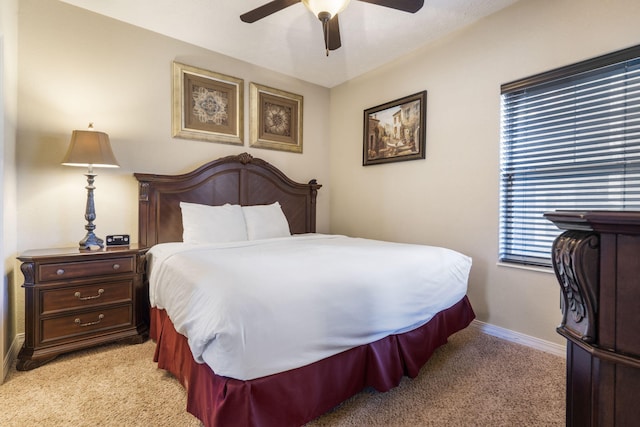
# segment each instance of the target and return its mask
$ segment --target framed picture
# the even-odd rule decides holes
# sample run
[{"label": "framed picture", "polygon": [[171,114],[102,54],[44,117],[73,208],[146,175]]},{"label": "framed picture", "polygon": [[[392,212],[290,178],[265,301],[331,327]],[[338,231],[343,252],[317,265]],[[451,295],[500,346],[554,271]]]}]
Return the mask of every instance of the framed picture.
[{"label": "framed picture", "polygon": [[244,80],[179,63],[173,61],[173,94],[172,135],[175,137],[239,145],[244,145],[243,102]]},{"label": "framed picture", "polygon": [[363,149],[363,166],[392,162],[412,160],[425,158],[426,120],[426,108],[427,92],[423,91],[365,110],[364,114]]},{"label": "framed picture", "polygon": [[250,86],[250,146],[291,152],[302,153],[303,111],[303,96],[256,84],[252,82]]}]

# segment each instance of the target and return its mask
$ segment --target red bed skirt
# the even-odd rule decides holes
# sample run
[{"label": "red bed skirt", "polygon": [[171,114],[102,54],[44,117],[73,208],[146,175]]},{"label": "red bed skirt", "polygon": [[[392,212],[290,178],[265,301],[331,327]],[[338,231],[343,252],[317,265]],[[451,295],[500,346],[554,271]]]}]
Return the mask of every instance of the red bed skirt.
[{"label": "red bed skirt", "polygon": [[368,386],[380,391],[387,391],[398,385],[404,375],[413,378],[438,347],[446,343],[449,336],[467,326],[476,317],[466,296],[453,306],[439,313],[425,325],[407,333],[390,336],[370,344],[360,346],[300,368],[248,381],[244,381],[218,376],[205,364],[195,363],[185,337],[176,332],[165,311],[153,308],[151,314],[151,338],[157,342],[154,359],[159,367],[170,372],[180,381],[187,391],[187,411],[202,421],[205,426],[256,426],[267,427],[300,426],[316,418]]}]

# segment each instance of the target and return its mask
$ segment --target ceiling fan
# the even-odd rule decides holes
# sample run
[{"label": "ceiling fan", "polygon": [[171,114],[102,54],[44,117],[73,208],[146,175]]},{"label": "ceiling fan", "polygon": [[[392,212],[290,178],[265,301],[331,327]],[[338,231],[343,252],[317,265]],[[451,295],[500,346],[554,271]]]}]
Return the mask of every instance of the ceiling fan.
[{"label": "ceiling fan", "polygon": [[[302,2],[322,23],[326,55],[329,56],[329,51],[339,49],[341,45],[338,14],[346,8],[351,0],[274,0],[241,15],[240,18],[243,22],[252,23],[297,3]],[[422,8],[425,0],[357,0],[364,2],[411,13],[415,13]]]}]

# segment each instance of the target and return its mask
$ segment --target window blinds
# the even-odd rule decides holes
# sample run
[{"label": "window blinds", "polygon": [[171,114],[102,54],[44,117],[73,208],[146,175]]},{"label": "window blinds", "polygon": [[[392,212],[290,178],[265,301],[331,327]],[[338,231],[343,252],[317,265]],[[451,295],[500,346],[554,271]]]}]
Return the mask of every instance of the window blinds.
[{"label": "window blinds", "polygon": [[551,266],[550,251],[554,239],[561,231],[542,216],[544,212],[558,210],[640,210],[640,46],[629,49],[502,86],[501,143],[501,159],[500,260],[533,265]]}]

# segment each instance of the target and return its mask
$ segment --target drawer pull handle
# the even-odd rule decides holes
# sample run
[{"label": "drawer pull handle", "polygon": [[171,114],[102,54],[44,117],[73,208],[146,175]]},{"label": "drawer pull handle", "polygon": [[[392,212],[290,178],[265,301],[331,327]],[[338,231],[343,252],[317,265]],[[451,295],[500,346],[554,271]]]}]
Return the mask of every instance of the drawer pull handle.
[{"label": "drawer pull handle", "polygon": [[113,268],[114,270],[118,270],[120,267],[120,265],[116,263],[117,264],[113,264]]},{"label": "drawer pull handle", "polygon": [[86,327],[94,325],[99,324],[104,317],[104,314],[99,314],[98,319],[97,321],[90,322],[86,323],[82,323],[80,318],[77,318],[73,321],[80,327]]},{"label": "drawer pull handle", "polygon": [[100,288],[99,290],[98,288],[98,293],[97,295],[91,296],[82,297],[80,292],[75,292],[74,296],[80,300],[81,301],[90,300],[99,298],[103,295],[104,291],[104,289]]},{"label": "drawer pull handle", "polygon": [[57,275],[60,276],[64,274],[65,272],[65,270],[63,269],[58,269],[56,272]]}]

